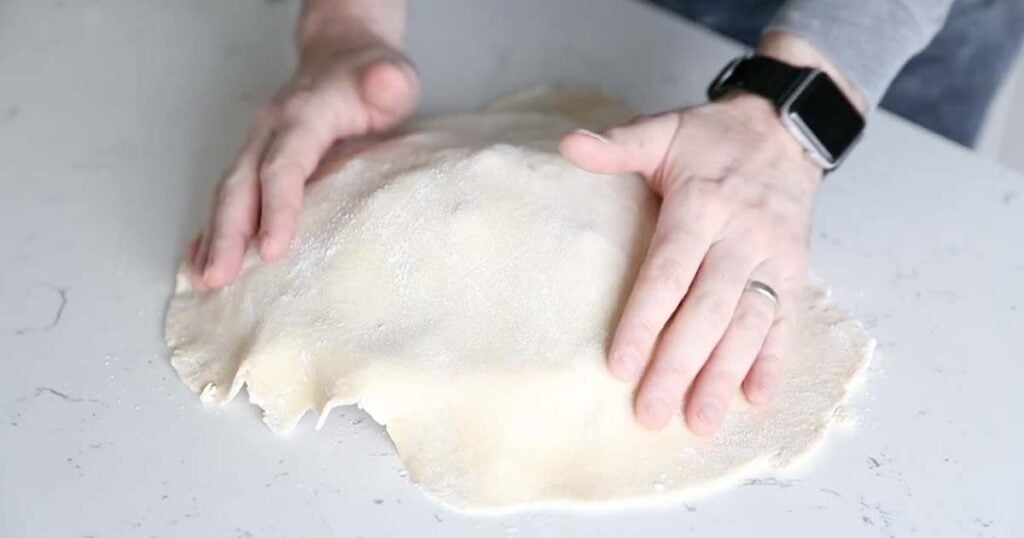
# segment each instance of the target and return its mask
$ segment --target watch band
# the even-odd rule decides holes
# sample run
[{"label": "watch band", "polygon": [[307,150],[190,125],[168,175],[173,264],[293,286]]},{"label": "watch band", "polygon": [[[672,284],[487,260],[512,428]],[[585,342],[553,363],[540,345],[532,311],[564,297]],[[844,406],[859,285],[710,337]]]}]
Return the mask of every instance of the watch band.
[{"label": "watch band", "polygon": [[766,99],[774,105],[784,126],[804,148],[810,157],[827,171],[836,168],[859,138],[864,129],[864,118],[839,87],[827,74],[817,69],[795,66],[764,56],[744,56],[731,61],[708,87],[708,95],[712,102],[738,89]]},{"label": "watch band", "polygon": [[708,88],[708,99],[715,100],[734,90],[748,91],[770,100],[778,109],[782,106],[795,88],[807,75],[812,69],[793,66],[769,57],[759,56],[750,56],[736,60]]}]

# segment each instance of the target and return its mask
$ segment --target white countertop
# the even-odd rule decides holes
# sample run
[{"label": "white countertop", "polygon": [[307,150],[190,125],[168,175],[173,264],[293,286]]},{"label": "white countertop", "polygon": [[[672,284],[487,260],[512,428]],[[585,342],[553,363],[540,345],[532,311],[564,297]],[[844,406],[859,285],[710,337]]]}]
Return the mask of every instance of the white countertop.
[{"label": "white countertop", "polygon": [[[826,183],[817,205],[812,266],[834,287],[837,300],[865,320],[880,342],[880,354],[854,407],[857,424],[833,434],[822,451],[804,468],[777,481],[757,482],[680,507],[602,514],[531,512],[497,518],[464,517],[439,507],[407,482],[388,439],[356,410],[335,413],[319,433],[308,419],[287,439],[272,436],[243,398],[222,409],[205,409],[175,376],[160,336],[175,265],[205,212],[212,186],[241,140],[249,115],[290,70],[293,2],[175,0],[7,0],[0,4],[0,381],[0,537],[161,536],[685,536],[1024,536],[1024,429],[1020,421],[1024,305],[1024,178],[885,114],[876,115],[860,150]],[[411,49],[424,74],[426,112],[470,109],[501,93],[537,82],[563,81],[598,86],[649,112],[699,100],[706,82],[738,48],[706,32],[629,0],[444,1],[412,2]]]}]

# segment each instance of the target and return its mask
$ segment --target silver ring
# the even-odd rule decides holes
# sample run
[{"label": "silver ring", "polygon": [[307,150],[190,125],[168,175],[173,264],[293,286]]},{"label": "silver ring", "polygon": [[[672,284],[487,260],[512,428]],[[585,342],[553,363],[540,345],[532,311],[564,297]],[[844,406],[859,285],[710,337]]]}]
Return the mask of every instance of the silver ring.
[{"label": "silver ring", "polygon": [[769,300],[772,304],[773,308],[777,311],[780,304],[779,298],[775,290],[767,284],[763,282],[755,280],[748,280],[745,290],[756,292]]}]

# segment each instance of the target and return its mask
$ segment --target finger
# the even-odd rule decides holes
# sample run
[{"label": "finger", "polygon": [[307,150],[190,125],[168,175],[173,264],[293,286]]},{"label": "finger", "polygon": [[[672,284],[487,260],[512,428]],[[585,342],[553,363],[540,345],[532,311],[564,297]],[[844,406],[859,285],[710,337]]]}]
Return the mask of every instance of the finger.
[{"label": "finger", "polygon": [[293,237],[295,224],[302,204],[304,185],[316,167],[320,159],[334,140],[334,132],[329,122],[322,119],[316,120],[309,116],[305,119],[298,120],[275,135],[265,154],[260,171],[261,194],[262,206],[260,213],[259,231],[260,235],[259,243],[260,253],[265,260],[277,259],[285,253]]},{"label": "finger", "polygon": [[259,192],[256,174],[259,159],[269,135],[270,130],[257,124],[242,151],[217,187],[214,206],[197,261],[202,262],[202,284],[207,287],[220,287],[230,282],[237,276],[245,250],[255,231],[259,207]]},{"label": "finger", "polygon": [[568,134],[561,140],[560,149],[564,156],[581,168],[592,172],[606,174],[636,171],[649,178],[653,177],[668,152],[679,124],[679,115],[675,113],[666,113],[659,115],[640,119],[631,124],[610,129],[601,134],[581,129]]},{"label": "finger", "polygon": [[635,382],[641,375],[657,342],[659,334],[677,308],[690,285],[711,243],[710,236],[680,224],[671,210],[666,208],[660,216],[649,250],[641,267],[614,334],[609,354],[609,366],[614,375],[625,381]]},{"label": "finger", "polygon": [[196,253],[192,262],[193,273],[192,276],[193,286],[201,290],[207,288],[202,278],[208,256],[209,238],[208,230],[204,229],[196,239],[197,243]]},{"label": "finger", "polygon": [[784,359],[789,351],[792,321],[789,317],[781,317],[774,322],[758,355],[743,383],[743,392],[750,403],[756,405],[764,405],[770,403],[774,398],[778,390],[784,365]]},{"label": "finger", "polygon": [[695,380],[685,409],[687,422],[691,430],[700,435],[711,435],[719,429],[731,402],[759,353],[776,316],[776,305],[768,298],[752,290],[745,290],[741,296],[731,323],[719,343]]},{"label": "finger", "polygon": [[202,236],[202,232],[198,233],[189,243],[186,253],[186,258],[190,266],[195,267],[196,256],[197,256]]},{"label": "finger", "polygon": [[641,424],[650,428],[660,429],[665,426],[675,410],[682,405],[683,395],[721,338],[733,316],[747,279],[755,266],[741,250],[720,242],[710,248],[691,287],[673,320],[666,329],[639,389],[636,400],[636,415]]},{"label": "finger", "polygon": [[259,192],[257,183],[251,179],[243,181],[225,181],[218,189],[216,210],[212,220],[207,257],[203,274],[203,280],[206,285],[213,288],[221,287],[233,281],[237,275],[246,249],[254,234],[258,212]]},{"label": "finger", "polygon": [[379,129],[386,128],[411,112],[419,97],[419,78],[411,63],[404,61],[381,61],[372,64],[363,72],[360,89],[364,101],[374,108],[377,115],[374,128]]}]

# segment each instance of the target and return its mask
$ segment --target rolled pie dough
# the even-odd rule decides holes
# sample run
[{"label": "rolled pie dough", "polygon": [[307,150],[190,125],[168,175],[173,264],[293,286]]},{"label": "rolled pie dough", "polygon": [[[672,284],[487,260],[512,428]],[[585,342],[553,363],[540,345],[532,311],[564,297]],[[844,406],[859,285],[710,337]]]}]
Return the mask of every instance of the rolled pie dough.
[{"label": "rolled pie dough", "polygon": [[739,394],[720,434],[702,439],[687,431],[681,415],[662,431],[646,431],[635,422],[631,409],[632,387],[611,377],[604,362],[610,335],[651,233],[659,202],[636,174],[596,175],[577,169],[557,154],[557,138],[575,126],[597,127],[630,116],[623,106],[595,94],[532,92],[499,103],[480,113],[441,117],[416,123],[396,137],[341,159],[333,172],[309,185],[295,240],[286,260],[266,264],[250,251],[238,281],[215,293],[193,290],[186,266],[181,268],[166,320],[166,337],[179,377],[208,404],[224,404],[246,385],[251,402],[263,409],[265,423],[276,433],[288,432],[309,409],[320,413],[320,425],[334,406],[358,404],[387,429],[412,479],[439,500],[464,509],[494,509],[536,504],[678,499],[788,463],[817,444],[871,353],[872,341],[859,324],[828,304],[822,291],[810,288],[805,295],[797,350],[787,360],[786,376],[773,406],[753,409]]}]

